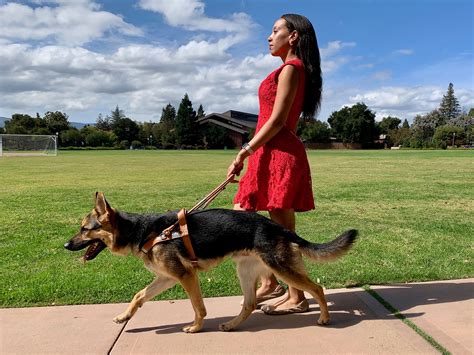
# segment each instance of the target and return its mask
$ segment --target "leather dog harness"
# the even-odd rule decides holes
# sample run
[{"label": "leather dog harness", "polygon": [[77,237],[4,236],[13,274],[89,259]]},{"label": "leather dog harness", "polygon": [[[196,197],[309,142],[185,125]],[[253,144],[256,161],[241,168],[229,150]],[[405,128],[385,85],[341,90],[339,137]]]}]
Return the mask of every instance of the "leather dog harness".
[{"label": "leather dog harness", "polygon": [[[212,200],[216,198],[219,193],[224,190],[226,185],[234,179],[235,175],[233,174],[218,186],[192,208],[189,212],[184,209],[182,209],[177,213],[178,221],[164,230],[158,235],[155,233],[151,233],[148,238],[149,238],[141,248],[141,251],[147,254],[156,244],[174,239],[181,238],[191,261],[192,265],[196,267],[198,263],[190,238],[185,215],[196,210],[206,208]],[[175,228],[179,225],[179,231]]]},{"label": "leather dog harness", "polygon": [[[181,238],[190,258],[191,262],[194,266],[197,266],[197,259],[195,255],[194,250],[190,239],[186,219],[187,210],[181,209],[177,214],[178,220],[177,222],[164,230],[158,235],[154,236],[150,239],[143,245],[141,249],[144,253],[148,253],[156,244],[174,239]],[[175,228],[179,225],[179,231]]]}]

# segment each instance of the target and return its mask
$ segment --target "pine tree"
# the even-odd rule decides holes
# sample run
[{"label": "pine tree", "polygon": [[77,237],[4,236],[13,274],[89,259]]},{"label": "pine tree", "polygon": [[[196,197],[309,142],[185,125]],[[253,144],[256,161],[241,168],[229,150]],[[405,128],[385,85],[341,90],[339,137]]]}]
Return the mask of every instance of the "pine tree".
[{"label": "pine tree", "polygon": [[402,127],[403,128],[409,129],[410,127],[410,126],[407,119],[406,118],[403,122]]},{"label": "pine tree", "polygon": [[458,101],[454,94],[453,84],[451,82],[448,87],[447,95],[444,95],[440,105],[439,110],[444,119],[445,122],[455,118],[460,115],[461,109]]},{"label": "pine tree", "polygon": [[161,145],[165,148],[169,148],[174,147],[175,141],[176,114],[175,108],[169,103],[164,109],[163,107],[162,114],[160,119],[159,128],[157,134],[159,137]]},{"label": "pine tree", "polygon": [[196,122],[196,113],[193,109],[192,104],[187,94],[185,94],[178,109],[176,120],[176,141],[179,146],[194,146],[199,144],[199,128]]},{"label": "pine tree", "polygon": [[164,124],[169,125],[169,129],[174,129],[175,125],[176,115],[176,111],[174,107],[170,104],[168,104],[164,109],[163,107],[162,114],[159,122]]},{"label": "pine tree", "polygon": [[198,109],[197,113],[197,117],[195,118],[199,119],[205,116],[205,114],[202,104],[201,104]]}]

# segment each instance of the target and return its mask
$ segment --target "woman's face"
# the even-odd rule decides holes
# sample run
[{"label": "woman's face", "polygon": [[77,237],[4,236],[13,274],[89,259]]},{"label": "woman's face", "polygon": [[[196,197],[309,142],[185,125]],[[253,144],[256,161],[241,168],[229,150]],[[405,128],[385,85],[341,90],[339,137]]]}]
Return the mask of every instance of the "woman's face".
[{"label": "woman's face", "polygon": [[270,53],[274,56],[280,56],[284,55],[288,52],[290,48],[290,44],[289,40],[291,35],[286,25],[286,21],[281,18],[276,21],[273,27],[271,35],[268,37],[269,47]]}]

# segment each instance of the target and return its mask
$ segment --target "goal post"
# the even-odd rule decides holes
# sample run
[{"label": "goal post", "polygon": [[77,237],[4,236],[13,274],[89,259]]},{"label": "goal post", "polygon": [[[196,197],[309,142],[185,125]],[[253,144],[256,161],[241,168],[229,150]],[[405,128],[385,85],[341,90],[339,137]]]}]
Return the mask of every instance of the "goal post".
[{"label": "goal post", "polygon": [[38,135],[16,134],[0,134],[0,156],[57,156],[57,135]]}]

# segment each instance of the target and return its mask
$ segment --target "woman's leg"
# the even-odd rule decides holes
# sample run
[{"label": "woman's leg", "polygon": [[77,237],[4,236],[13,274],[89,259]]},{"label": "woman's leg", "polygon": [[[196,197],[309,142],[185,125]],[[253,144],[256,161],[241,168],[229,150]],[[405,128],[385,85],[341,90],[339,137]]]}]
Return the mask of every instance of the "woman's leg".
[{"label": "woman's leg", "polygon": [[[257,299],[262,296],[266,296],[272,293],[279,284],[277,280],[273,274],[270,275],[272,276],[266,277],[261,277],[260,282],[261,282],[260,286],[257,290],[256,295]],[[244,211],[246,210],[239,205],[241,204],[235,204],[234,206],[234,210],[237,210]]]},{"label": "woman's leg", "polygon": [[[293,209],[277,209],[269,212],[272,220],[280,224],[287,229],[295,232],[295,213]],[[289,286],[288,291],[288,297],[284,300],[278,302],[274,305],[276,310],[280,310],[292,308],[302,302],[305,298],[304,292],[300,290],[293,287]]]}]

